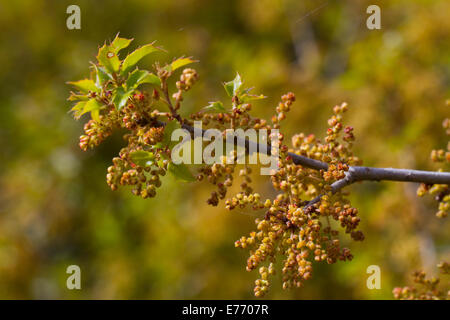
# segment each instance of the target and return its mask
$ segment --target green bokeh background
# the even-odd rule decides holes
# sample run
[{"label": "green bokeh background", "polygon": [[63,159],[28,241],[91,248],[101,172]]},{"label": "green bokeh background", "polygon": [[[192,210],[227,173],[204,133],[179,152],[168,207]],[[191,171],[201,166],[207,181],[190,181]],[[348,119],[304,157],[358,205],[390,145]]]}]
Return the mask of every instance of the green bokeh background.
[{"label": "green bokeh background", "polygon": [[[210,101],[225,98],[221,82],[233,78],[238,71],[247,84],[269,98],[254,104],[254,114],[261,117],[271,116],[280,96],[289,90],[296,94],[297,101],[286,122],[285,131],[288,135],[303,132],[323,136],[332,107],[346,100],[350,107],[346,122],[354,127],[357,139],[355,149],[366,165],[401,167],[434,170],[438,168],[428,159],[431,149],[445,147],[448,140],[440,124],[450,113],[444,102],[450,97],[450,2],[445,0],[357,1],[353,2],[280,0],[74,1],[15,0],[0,2],[0,298],[51,299],[85,298],[90,299],[178,299],[253,298],[252,287],[257,274],[245,271],[247,252],[234,249],[234,240],[254,229],[252,212],[226,212],[223,203],[214,209],[205,204],[211,187],[203,182],[190,185],[166,177],[156,199],[146,200],[132,196],[129,190],[111,191],[105,181],[106,169],[123,143],[119,135],[110,138],[96,150],[83,153],[77,146],[83,122],[71,119],[66,82],[88,76],[88,62],[94,60],[98,46],[117,35],[135,38],[134,47],[156,40],[174,57],[185,55],[198,59],[199,82],[186,97],[185,112],[198,110]],[[351,187],[353,204],[360,210],[365,242],[349,244],[355,256],[354,261],[332,265],[314,264],[314,277],[301,289],[282,291],[279,274],[275,279],[267,299],[391,299],[393,287],[409,283],[412,270],[423,268],[433,275],[437,261],[449,257],[449,221],[434,218],[437,205],[432,199],[415,197],[416,184],[384,183],[360,183]],[[377,3],[381,6],[382,30],[366,29],[366,6]],[[66,267],[72,264],[80,265],[82,273],[82,290],[66,289]],[[66,7],[75,3],[81,7],[81,30],[67,30],[66,25]],[[381,290],[369,290],[366,286],[366,267],[379,264],[381,271]],[[268,180],[259,179],[260,194],[274,196]],[[142,65],[150,67],[153,59],[146,58]]]}]

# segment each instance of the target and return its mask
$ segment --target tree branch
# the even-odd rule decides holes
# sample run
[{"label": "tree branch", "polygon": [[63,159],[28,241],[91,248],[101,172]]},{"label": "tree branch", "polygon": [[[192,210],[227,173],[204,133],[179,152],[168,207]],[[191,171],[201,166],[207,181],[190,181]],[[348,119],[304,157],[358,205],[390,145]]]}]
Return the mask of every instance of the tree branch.
[{"label": "tree branch", "polygon": [[[445,184],[450,185],[450,172],[430,171],[426,171],[406,169],[386,168],[381,168],[358,166],[350,166],[344,178],[331,184],[331,192],[334,193],[340,190],[346,186],[358,181],[380,181],[385,180],[403,182],[411,182],[431,184]],[[292,158],[294,163],[309,168],[317,170],[328,170],[328,164],[321,161],[292,153],[288,153]],[[246,151],[250,154],[254,150],[259,153],[271,155],[271,146],[261,144],[238,137],[236,137],[237,144],[245,147]],[[192,134],[194,133],[194,127],[183,123],[182,127]],[[309,202],[307,207],[319,201],[322,194]],[[165,122],[157,121],[158,125],[164,126]],[[201,130],[204,132],[207,130]]]},{"label": "tree branch", "polygon": [[[403,182],[413,182],[431,184],[445,184],[450,185],[450,173],[446,172],[425,171],[406,169],[384,168],[379,168],[356,166],[350,166],[344,178],[331,184],[331,192],[334,194],[346,186],[358,181],[378,181],[385,180]],[[323,195],[320,195],[308,202],[308,204],[304,207],[309,207],[320,201],[320,200]]]}]

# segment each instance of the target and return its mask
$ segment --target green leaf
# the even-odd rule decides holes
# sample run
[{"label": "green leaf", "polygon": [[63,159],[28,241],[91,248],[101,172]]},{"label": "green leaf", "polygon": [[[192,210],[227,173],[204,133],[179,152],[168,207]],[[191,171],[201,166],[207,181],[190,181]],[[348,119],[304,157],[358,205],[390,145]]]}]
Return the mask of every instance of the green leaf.
[{"label": "green leaf", "polygon": [[77,120],[78,119],[84,114],[88,112],[92,113],[91,114],[91,118],[97,121],[99,120],[99,113],[100,109],[102,106],[101,102],[100,104],[96,99],[91,99],[88,101],[81,101],[76,104],[75,105],[75,106],[70,110],[74,112],[74,116]]},{"label": "green leaf", "polygon": [[153,160],[155,159],[155,155],[151,152],[146,151],[142,150],[138,150],[130,153],[130,157],[133,163],[140,166],[144,167],[153,164]]},{"label": "green leaf", "polygon": [[71,92],[71,95],[69,96],[68,101],[76,101],[81,100],[85,101],[89,100],[89,97],[87,95],[77,94],[73,93],[75,92]]},{"label": "green leaf", "polygon": [[210,104],[204,108],[202,109],[213,112],[223,113],[227,112],[227,111],[222,103],[223,102],[217,101],[215,102],[210,102]]},{"label": "green leaf", "polygon": [[121,110],[126,104],[129,98],[133,91],[132,90],[126,91],[125,90],[123,87],[118,87],[115,91],[114,95],[113,96],[113,102],[118,110]]},{"label": "green leaf", "polygon": [[233,97],[233,88],[234,86],[232,81],[224,83],[224,87],[226,92],[229,97]]},{"label": "green leaf", "polygon": [[172,120],[165,125],[164,130],[164,134],[163,139],[162,141],[163,145],[167,146],[170,148],[174,147],[172,146],[178,143],[177,141],[171,141],[171,137],[174,130],[181,128],[181,126],[177,120]]},{"label": "green leaf", "polygon": [[92,119],[96,121],[99,121],[99,111],[101,110],[97,109],[95,109],[90,112],[91,116]]},{"label": "green leaf", "polygon": [[195,178],[191,173],[186,165],[182,163],[177,165],[171,162],[168,167],[168,171],[172,174],[178,179],[189,182],[193,182],[197,180]]},{"label": "green leaf", "polygon": [[244,94],[239,97],[239,101],[242,103],[245,103],[250,101],[263,99],[267,98],[267,97],[261,94],[262,95],[254,95]]},{"label": "green leaf", "polygon": [[142,58],[151,53],[159,51],[163,51],[162,49],[157,47],[152,44],[147,44],[137,49],[128,55],[123,62],[121,70],[121,75],[126,75]]},{"label": "green leaf", "polygon": [[83,110],[87,102],[88,101],[80,101],[73,106],[75,107],[72,107],[71,111],[74,112],[74,116],[77,120],[78,119],[81,117],[82,113]]},{"label": "green leaf", "polygon": [[184,66],[191,63],[198,62],[197,60],[194,60],[190,58],[179,58],[175,60],[171,63],[172,64],[166,66],[165,68],[168,72],[175,71],[175,70]]},{"label": "green leaf", "polygon": [[152,84],[157,86],[161,86],[161,81],[159,77],[152,73],[150,73],[139,83],[142,84],[147,83]]},{"label": "green leaf", "polygon": [[85,79],[81,80],[73,82],[68,82],[68,84],[72,85],[77,88],[80,92],[87,93],[90,91],[94,92],[98,92],[99,90],[96,86],[93,80],[89,79]]},{"label": "green leaf", "polygon": [[118,54],[119,51],[129,46],[133,39],[120,38],[118,35],[116,37],[111,44],[111,48],[113,49],[116,54]]},{"label": "green leaf", "polygon": [[94,64],[94,67],[96,76],[96,80],[95,84],[100,90],[106,82],[113,79],[112,75],[105,70],[105,69]]},{"label": "green leaf", "polygon": [[242,84],[241,78],[239,74],[237,72],[237,74],[234,80],[233,81],[233,94],[236,95],[237,95]]},{"label": "green leaf", "polygon": [[91,118],[98,122],[99,118],[99,112],[102,105],[95,99],[89,99],[91,100],[87,101],[80,115],[82,115],[88,112],[92,113],[91,114]]},{"label": "green leaf", "polygon": [[230,97],[237,96],[239,92],[239,90],[242,85],[242,81],[240,76],[237,72],[237,74],[234,80],[224,83],[224,86],[227,93]]},{"label": "green leaf", "polygon": [[137,69],[131,73],[128,78],[126,82],[126,87],[128,90],[137,88],[140,85],[145,83],[149,83],[158,86],[162,85],[161,84],[159,77],[145,70],[139,70]]},{"label": "green leaf", "polygon": [[114,48],[110,46],[105,44],[99,50],[97,57],[97,59],[102,66],[110,73],[114,73],[118,71],[120,66],[120,61]]}]

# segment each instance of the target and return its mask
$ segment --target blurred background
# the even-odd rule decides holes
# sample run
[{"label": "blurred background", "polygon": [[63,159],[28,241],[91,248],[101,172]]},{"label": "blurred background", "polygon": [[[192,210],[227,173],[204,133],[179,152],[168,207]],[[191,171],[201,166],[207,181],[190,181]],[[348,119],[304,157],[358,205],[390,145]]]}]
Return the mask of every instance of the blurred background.
[{"label": "blurred background", "polygon": [[[450,97],[450,1],[398,0],[380,2],[382,30],[368,30],[366,7],[380,1],[339,2],[335,1],[261,0],[206,1],[202,0],[153,1],[146,0],[76,1],[14,0],[0,3],[0,299],[51,299],[178,299],[253,298],[252,288],[258,273],[244,271],[248,252],[234,248],[234,241],[253,230],[255,215],[247,212],[227,212],[222,202],[217,209],[206,205],[210,186],[204,183],[183,184],[167,176],[156,198],[147,200],[135,197],[126,188],[112,193],[105,181],[106,169],[123,144],[121,135],[114,135],[94,151],[82,152],[77,145],[84,121],[74,121],[68,112],[71,107],[67,82],[89,76],[89,61],[94,61],[98,46],[117,35],[135,38],[134,47],[155,41],[169,51],[171,57],[186,55],[201,60],[196,66],[201,80],[186,97],[186,112],[199,109],[212,101],[225,98],[222,82],[232,79],[238,71],[247,85],[268,96],[267,100],[255,102],[253,110],[257,117],[271,116],[280,96],[289,91],[296,93],[297,101],[285,125],[287,135],[302,132],[323,136],[333,106],[344,101],[350,103],[345,122],[355,128],[355,152],[368,165],[436,170],[428,155],[433,148],[446,148],[447,138],[441,124],[450,113],[444,102]],[[412,271],[422,268],[433,274],[439,260],[450,257],[448,220],[438,220],[434,215],[438,206],[431,198],[416,198],[416,185],[390,182],[366,183],[351,186],[353,205],[360,210],[365,241],[350,244],[355,257],[353,261],[334,265],[316,264],[313,277],[302,289],[283,291],[279,275],[275,277],[267,299],[391,299],[393,287],[410,283]],[[82,290],[68,290],[66,268],[73,263],[81,267]],[[381,290],[369,290],[366,286],[366,267],[379,264],[381,271]],[[81,7],[81,30],[68,30],[66,8],[73,3]],[[263,196],[275,196],[267,179],[257,183]],[[141,65],[151,67],[152,59],[146,57]]]}]

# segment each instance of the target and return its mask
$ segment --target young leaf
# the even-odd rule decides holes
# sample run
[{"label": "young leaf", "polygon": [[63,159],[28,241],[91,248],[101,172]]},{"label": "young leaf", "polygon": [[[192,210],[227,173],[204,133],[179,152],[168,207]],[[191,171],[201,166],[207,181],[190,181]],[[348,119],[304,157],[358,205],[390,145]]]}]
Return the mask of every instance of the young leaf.
[{"label": "young leaf", "polygon": [[144,167],[148,165],[152,165],[155,158],[154,154],[151,152],[146,151],[142,150],[138,150],[130,153],[130,157],[133,163],[137,165],[142,166]]},{"label": "young leaf", "polygon": [[97,121],[101,120],[99,118],[99,114],[100,110],[99,109],[95,109],[91,111],[90,114],[92,119],[96,121]]},{"label": "young leaf", "polygon": [[203,109],[208,111],[220,113],[224,113],[227,112],[227,111],[223,105],[222,102],[218,101],[214,102],[209,102],[211,103],[207,106],[203,108]]},{"label": "young leaf", "polygon": [[73,92],[71,92],[70,97],[69,95],[68,101],[77,101],[81,100],[85,101],[89,100],[89,99],[88,95],[78,94],[77,94]]},{"label": "young leaf", "polygon": [[146,76],[140,83],[141,84],[147,83],[155,85],[159,87],[161,86],[161,81],[159,77],[152,73],[148,73]]},{"label": "young leaf", "polygon": [[112,75],[105,70],[105,69],[94,64],[95,74],[96,80],[95,84],[100,90],[104,84],[105,83],[110,80],[114,80],[113,79]]},{"label": "young leaf", "polygon": [[118,110],[120,110],[126,105],[127,101],[130,96],[132,92],[132,90],[126,91],[125,90],[123,87],[118,87],[115,91],[113,98],[113,102]]},{"label": "young leaf", "polygon": [[242,84],[241,78],[239,74],[237,72],[237,74],[234,80],[233,81],[233,94],[236,95],[237,95]]},{"label": "young leaf", "polygon": [[101,65],[105,67],[106,71],[110,73],[114,73],[118,71],[120,66],[120,61],[117,55],[117,53],[115,49],[110,46],[105,44],[99,50],[97,57],[97,59]]},{"label": "young leaf", "polygon": [[235,76],[234,80],[227,82],[224,83],[224,87],[227,93],[230,97],[237,96],[239,92],[239,90],[242,84],[241,78],[239,74],[237,72],[236,78]]},{"label": "young leaf", "polygon": [[128,55],[123,62],[121,69],[121,75],[126,75],[142,58],[151,53],[159,51],[163,51],[163,50],[157,47],[153,46],[153,44],[147,44],[137,49]]},{"label": "young leaf", "polygon": [[68,82],[68,84],[72,85],[77,88],[80,92],[87,93],[90,91],[94,92],[98,92],[99,90],[96,86],[93,80],[89,79],[85,79],[81,80],[73,82]]},{"label": "young leaf", "polygon": [[239,101],[242,103],[245,103],[250,101],[263,99],[268,97],[261,94],[262,95],[254,95],[244,94],[239,97]]},{"label": "young leaf", "polygon": [[91,114],[91,118],[98,122],[99,118],[99,112],[102,105],[95,99],[89,99],[91,100],[87,101],[80,115],[90,112]]},{"label": "young leaf", "polygon": [[102,105],[95,99],[91,99],[88,101],[81,101],[75,104],[75,106],[70,110],[74,112],[74,115],[75,119],[79,119],[82,115],[88,112],[92,113],[91,114],[91,118],[97,121],[99,120],[98,118],[100,109]]},{"label": "young leaf", "polygon": [[88,101],[81,101],[77,103],[72,107],[71,111],[75,113],[74,114],[75,119],[79,119],[81,117],[82,113],[83,110],[87,102]]},{"label": "young leaf", "polygon": [[111,48],[113,49],[116,54],[118,54],[119,51],[129,46],[129,44],[134,40],[132,39],[121,38],[117,35],[116,37],[111,44]]},{"label": "young leaf", "polygon": [[182,163],[177,165],[171,162],[168,167],[168,171],[172,174],[178,179],[189,182],[193,182],[197,180],[195,178],[191,173],[186,165]]},{"label": "young leaf", "polygon": [[174,130],[181,128],[181,126],[177,120],[172,120],[165,125],[164,130],[164,134],[163,139],[162,141],[163,145],[167,146],[170,148],[175,144],[179,143],[176,141],[171,141],[171,137]]},{"label": "young leaf", "polygon": [[128,78],[126,82],[126,87],[128,90],[137,88],[140,85],[145,83],[149,83],[158,86],[162,85],[161,84],[160,79],[155,75],[154,74],[144,70],[139,70],[137,69],[131,73]]},{"label": "young leaf", "polygon": [[165,68],[168,72],[175,71],[175,70],[184,66],[191,63],[198,62],[197,60],[194,60],[190,58],[179,58],[175,60],[171,63],[172,64],[166,66]]},{"label": "young leaf", "polygon": [[224,83],[224,87],[226,92],[229,97],[233,97],[233,88],[234,86],[232,81],[228,82],[226,82]]}]

